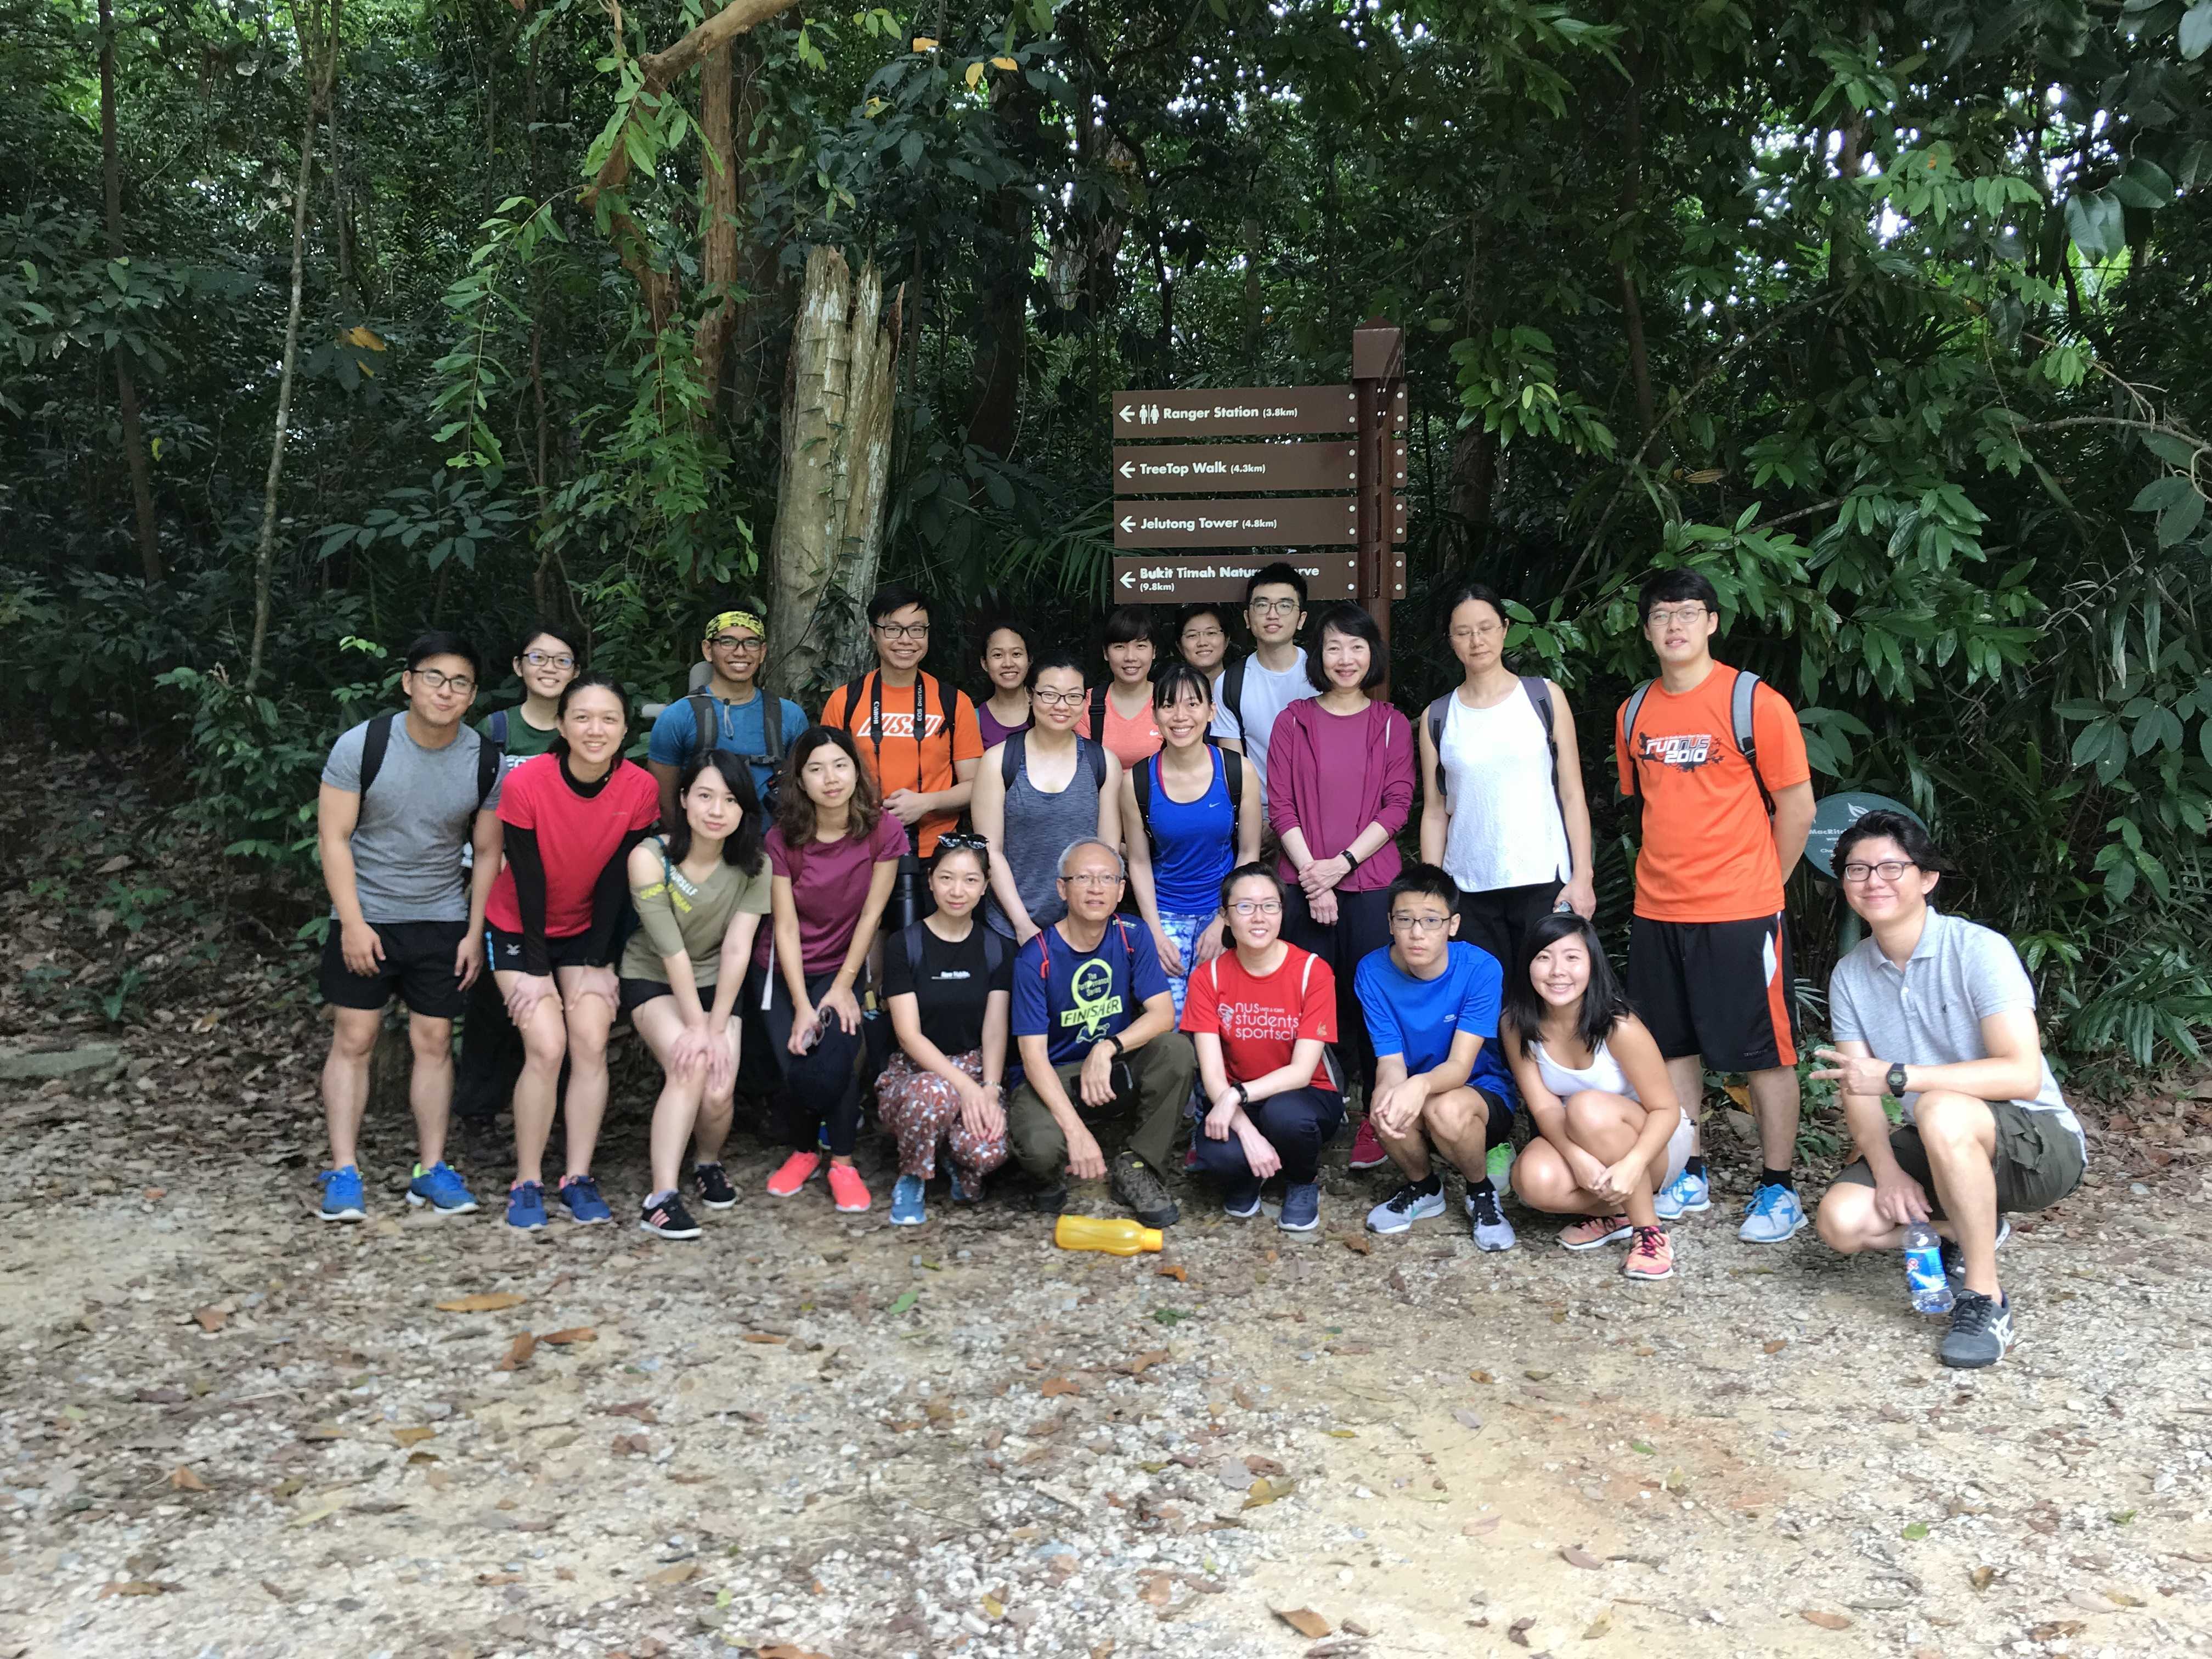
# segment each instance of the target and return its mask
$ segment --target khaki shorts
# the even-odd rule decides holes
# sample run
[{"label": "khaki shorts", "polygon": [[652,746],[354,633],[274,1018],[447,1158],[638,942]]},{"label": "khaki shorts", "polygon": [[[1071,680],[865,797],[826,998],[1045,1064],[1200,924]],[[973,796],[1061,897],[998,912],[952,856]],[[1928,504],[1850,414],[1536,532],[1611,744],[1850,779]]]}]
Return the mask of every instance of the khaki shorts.
[{"label": "khaki shorts", "polygon": [[[1999,1212],[2031,1212],[2045,1208],[2070,1194],[2081,1182],[2085,1166],[2081,1143],[2056,1115],[2009,1101],[1990,1103],[1996,1139],[1993,1169]],[[1900,1167],[1926,1190],[1934,1214],[1942,1214],[1929,1163],[1917,1128],[1909,1125],[1893,1129],[1889,1144]],[[1862,1158],[1838,1171],[1836,1181],[1872,1187],[1875,1181],[1867,1164]]]}]

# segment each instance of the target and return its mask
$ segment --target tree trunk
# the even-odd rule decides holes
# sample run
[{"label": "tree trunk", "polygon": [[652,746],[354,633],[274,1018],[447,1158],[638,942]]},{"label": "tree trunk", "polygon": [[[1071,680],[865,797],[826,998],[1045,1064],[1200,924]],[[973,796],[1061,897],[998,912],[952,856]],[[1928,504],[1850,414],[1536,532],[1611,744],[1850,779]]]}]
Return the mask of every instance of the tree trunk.
[{"label": "tree trunk", "polygon": [[[150,586],[165,579],[150,481],[150,466],[128,349],[118,343],[112,354],[124,444],[132,484],[137,538],[144,580]],[[112,0],[100,0],[100,102],[106,239],[111,259],[127,258],[121,219],[119,153],[114,82],[114,44]]]},{"label": "tree trunk", "polygon": [[771,679],[784,694],[800,697],[827,684],[845,666],[849,652],[838,641],[876,578],[890,473],[889,457],[901,309],[883,317],[881,279],[872,264],[865,265],[856,283],[839,252],[818,246],[810,250],[791,348],[782,430],[783,455],[776,521],[769,549],[774,591],[769,633]]},{"label": "tree trunk", "polygon": [[[1449,459],[1449,509],[1458,545],[1453,550],[1462,561],[1473,557],[1486,542],[1495,475],[1496,447],[1495,437],[1477,422],[1457,432]],[[1491,325],[1481,263],[1483,223],[1479,213],[1469,216],[1468,252],[1463,279],[1460,322],[1462,335],[1468,339],[1484,339]]]},{"label": "tree trunk", "polygon": [[710,409],[720,404],[726,361],[738,311],[732,290],[738,279],[738,176],[732,129],[734,83],[732,41],[725,38],[702,58],[699,122],[702,180],[701,228],[702,250],[701,276],[708,308],[696,327],[695,352],[700,380]]},{"label": "tree trunk", "polygon": [[759,233],[762,215],[753,200],[761,181],[751,159],[751,146],[766,104],[762,89],[763,55],[757,44],[749,34],[732,44],[734,81],[732,150],[738,159],[735,174],[736,210],[740,221],[737,248],[738,297],[727,362],[728,411],[732,420],[745,420],[760,403],[775,319],[774,290],[777,276],[776,251]]},{"label": "tree trunk", "polygon": [[1614,264],[1622,295],[1624,324],[1638,413],[1639,438],[1648,440],[1656,423],[1656,404],[1640,301],[1630,255],[1638,234],[1635,219],[1639,207],[1642,152],[1640,118],[1640,90],[1636,78],[1641,66],[1640,54],[1632,53],[1627,61],[1629,78],[1624,122],[1625,173],[1619,199],[1620,218]]},{"label": "tree trunk", "polygon": [[[1029,285],[1035,257],[1029,202],[1018,185],[1008,185],[988,207],[992,232],[984,242],[984,273],[979,285],[975,371],[967,442],[1003,459],[1011,458],[1018,431],[1026,360]],[[1026,164],[1037,159],[1042,99],[1020,76],[1009,74],[997,76],[991,89],[994,118],[1006,151]],[[1034,176],[1024,165],[1023,176]]]},{"label": "tree trunk", "polygon": [[280,488],[295,370],[303,292],[305,246],[313,150],[322,101],[330,89],[338,22],[337,3],[334,0],[329,18],[329,55],[318,83],[314,68],[315,23],[310,6],[294,11],[303,66],[310,80],[295,188],[289,305],[283,351],[270,457],[265,479],[264,508],[256,558],[254,624],[245,686],[250,692],[258,684],[264,659],[273,586],[276,533]]}]

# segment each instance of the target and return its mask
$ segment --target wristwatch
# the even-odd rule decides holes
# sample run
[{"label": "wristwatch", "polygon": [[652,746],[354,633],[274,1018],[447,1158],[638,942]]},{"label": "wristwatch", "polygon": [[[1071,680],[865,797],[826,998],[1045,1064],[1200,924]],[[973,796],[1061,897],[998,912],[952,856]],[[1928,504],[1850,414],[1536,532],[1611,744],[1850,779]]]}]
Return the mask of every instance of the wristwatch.
[{"label": "wristwatch", "polygon": [[1347,847],[1340,855],[1347,864],[1347,874],[1358,868],[1363,860]]},{"label": "wristwatch", "polygon": [[1893,1097],[1901,1098],[1906,1091],[1907,1071],[1905,1065],[1899,1061],[1892,1063],[1887,1071],[1886,1080],[1887,1095]]},{"label": "wristwatch", "polygon": [[1126,1051],[1121,1037],[1117,1034],[1109,1034],[1104,1040],[1111,1045],[1115,1057],[1120,1058],[1125,1054]]},{"label": "wristwatch", "polygon": [[1240,1081],[1234,1085],[1241,1106],[1248,1111],[1251,1109],[1252,1103],[1247,1086]]}]

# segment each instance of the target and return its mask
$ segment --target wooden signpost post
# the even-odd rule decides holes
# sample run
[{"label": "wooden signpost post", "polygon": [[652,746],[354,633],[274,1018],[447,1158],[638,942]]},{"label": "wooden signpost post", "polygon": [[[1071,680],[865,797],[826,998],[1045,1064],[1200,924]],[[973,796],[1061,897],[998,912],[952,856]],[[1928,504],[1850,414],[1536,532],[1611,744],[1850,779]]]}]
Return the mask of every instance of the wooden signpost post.
[{"label": "wooden signpost post", "polygon": [[[1114,395],[1113,437],[1145,441],[1113,447],[1114,528],[1116,550],[1158,550],[1150,556],[1119,556],[1113,562],[1115,601],[1164,604],[1241,599],[1244,584],[1269,557],[1205,556],[1210,548],[1278,548],[1306,576],[1313,599],[1357,599],[1389,639],[1390,600],[1405,593],[1407,406],[1401,329],[1374,318],[1352,333],[1352,383],[1347,386],[1121,391]],[[1267,439],[1349,434],[1350,441],[1187,442],[1175,440]]]}]

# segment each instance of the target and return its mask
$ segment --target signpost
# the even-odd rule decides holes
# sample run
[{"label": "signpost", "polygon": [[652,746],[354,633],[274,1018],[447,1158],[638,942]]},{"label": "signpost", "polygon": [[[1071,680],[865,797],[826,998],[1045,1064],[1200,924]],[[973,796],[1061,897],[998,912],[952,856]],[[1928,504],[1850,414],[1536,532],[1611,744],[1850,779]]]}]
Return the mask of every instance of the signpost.
[{"label": "signpost", "polygon": [[[1112,453],[1115,548],[1168,550],[1168,557],[1115,559],[1112,580],[1117,600],[1159,604],[1241,598],[1244,581],[1267,561],[1194,557],[1200,549],[1242,547],[1352,549],[1350,553],[1292,555],[1316,598],[1352,598],[1362,602],[1388,641],[1390,599],[1405,594],[1405,568],[1407,398],[1403,370],[1403,331],[1375,318],[1353,331],[1351,385],[1124,391],[1114,394],[1112,436],[1154,441],[1115,446]],[[1350,442],[1162,442],[1165,440],[1273,439],[1347,433]],[[1133,498],[1201,496],[1170,501]]]}]

